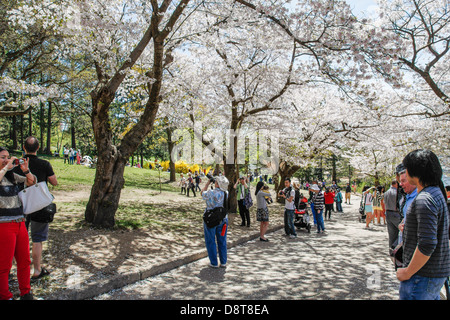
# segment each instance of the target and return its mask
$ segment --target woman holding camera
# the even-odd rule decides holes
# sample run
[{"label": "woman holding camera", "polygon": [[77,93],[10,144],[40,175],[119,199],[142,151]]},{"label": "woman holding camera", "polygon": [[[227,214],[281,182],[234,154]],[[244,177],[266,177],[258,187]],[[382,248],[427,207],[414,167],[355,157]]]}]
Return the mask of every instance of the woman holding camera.
[{"label": "woman holding camera", "polygon": [[255,193],[257,201],[257,211],[256,215],[257,217],[257,221],[260,221],[260,241],[268,242],[269,240],[265,238],[265,234],[268,228],[269,222],[269,213],[268,209],[267,204],[272,202],[271,194],[268,190],[268,187],[264,185],[264,182],[260,181],[257,184]]},{"label": "woman holding camera", "polygon": [[[227,257],[227,246],[226,241],[227,237],[228,215],[225,216],[225,217],[217,226],[210,228],[204,223],[204,227],[205,243],[210,261],[210,266],[217,269],[219,266],[217,258],[217,251],[218,251],[220,263],[220,267],[226,267]],[[211,176],[207,176],[209,179],[203,188],[201,194],[206,203],[206,210],[211,210],[218,207],[226,207],[225,197],[229,194],[227,193],[229,181],[225,176],[220,176],[212,178]],[[208,190],[210,183],[215,183],[215,188],[212,190]],[[217,241],[217,247],[216,244],[216,239]]]},{"label": "woman holding camera", "polygon": [[[30,265],[31,261],[30,256],[28,233],[25,224],[25,219],[21,202],[18,195],[19,191],[18,183],[24,183],[28,186],[36,184],[36,177],[29,172],[28,165],[28,159],[21,159],[20,163],[16,157],[10,157],[9,152],[5,149],[0,147],[0,300],[10,300],[13,296],[9,289],[9,275],[12,265],[13,258],[15,258],[17,263],[17,275],[19,286],[21,299],[26,300],[33,299],[30,286]],[[16,174],[11,171],[18,164],[25,175],[25,177]]]}]

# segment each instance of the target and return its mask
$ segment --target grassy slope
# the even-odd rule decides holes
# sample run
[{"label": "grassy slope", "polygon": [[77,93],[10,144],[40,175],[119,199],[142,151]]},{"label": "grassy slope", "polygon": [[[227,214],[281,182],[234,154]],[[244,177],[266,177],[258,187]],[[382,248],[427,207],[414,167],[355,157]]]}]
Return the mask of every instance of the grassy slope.
[{"label": "grassy slope", "polygon": [[[161,224],[160,219],[167,214],[168,206],[144,204],[138,201],[134,202],[128,201],[120,203],[116,216],[116,227],[136,229],[134,228],[148,227]],[[69,192],[79,190],[85,190],[89,192],[94,181],[95,174],[95,170],[81,165],[72,165],[64,164],[63,159],[40,156],[42,158],[47,160],[51,163],[58,180],[58,185],[50,190],[65,191]],[[164,192],[178,192],[179,188],[174,188],[169,182],[169,172],[161,172],[161,186],[159,177],[160,173],[156,170],[152,170],[126,167],[124,172],[125,184],[125,188],[159,192],[160,188]],[[76,201],[72,202],[65,202],[59,203],[58,211],[60,216],[65,216],[70,220],[63,224],[62,229],[76,229],[81,226],[87,201]],[[57,228],[58,223],[54,223],[53,227]]]}]

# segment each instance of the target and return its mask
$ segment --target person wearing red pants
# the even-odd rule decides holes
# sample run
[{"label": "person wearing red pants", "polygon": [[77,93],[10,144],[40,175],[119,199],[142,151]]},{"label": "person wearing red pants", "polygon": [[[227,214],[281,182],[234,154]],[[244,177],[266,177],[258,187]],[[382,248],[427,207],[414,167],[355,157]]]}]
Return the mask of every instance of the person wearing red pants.
[{"label": "person wearing red pants", "polygon": [[12,265],[13,258],[16,258],[17,268],[17,275],[19,286],[21,299],[28,300],[33,299],[30,284],[30,258],[28,233],[26,229],[22,205],[18,195],[19,190],[18,183],[24,183],[28,186],[35,184],[37,180],[35,176],[31,174],[28,168],[28,160],[23,158],[19,165],[26,177],[19,176],[11,171],[16,165],[17,158],[9,156],[9,152],[0,146],[0,300],[8,300],[12,299],[13,295],[9,290],[9,275]]}]

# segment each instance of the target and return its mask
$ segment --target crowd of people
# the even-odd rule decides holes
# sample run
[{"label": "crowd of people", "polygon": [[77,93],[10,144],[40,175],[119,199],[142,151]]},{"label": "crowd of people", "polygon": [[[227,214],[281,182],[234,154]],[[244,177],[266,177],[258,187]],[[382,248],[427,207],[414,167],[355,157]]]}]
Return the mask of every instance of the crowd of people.
[{"label": "crowd of people", "polygon": [[181,191],[179,192],[183,195],[187,195],[188,198],[189,196],[190,191],[192,191],[193,196],[196,197],[196,193],[197,191],[201,191],[200,184],[202,180],[200,175],[197,171],[193,174],[190,172],[187,173],[187,178],[185,178],[183,173],[180,174],[179,188],[180,187],[181,187]]},{"label": "crowd of people", "polygon": [[[71,165],[75,164],[80,165],[84,165],[90,167],[94,167],[95,164],[97,160],[96,156],[93,160],[89,155],[82,156],[82,154],[80,150],[75,148],[69,148],[65,145],[63,149],[64,164],[67,164],[66,163]],[[56,150],[54,156],[59,157],[59,154]]]},{"label": "crowd of people", "polygon": [[[390,252],[397,246],[403,246],[402,266],[395,269],[400,285],[399,294],[400,300],[419,299],[440,299],[440,291],[450,275],[449,220],[450,188],[445,189],[442,180],[443,170],[436,155],[428,150],[417,150],[408,154],[397,168],[396,175],[387,191],[381,186],[363,188],[361,203],[366,219],[366,228],[370,228],[370,222],[381,224],[381,218],[387,229]],[[318,234],[325,232],[324,218],[330,220],[334,202],[338,212],[342,212],[342,200],[350,204],[352,188],[348,183],[343,198],[340,189],[334,182],[330,187],[325,187],[323,183],[314,182],[307,185],[310,195],[309,202]],[[220,266],[226,267],[226,233],[228,222],[227,215],[217,227],[209,228],[205,227],[205,239],[211,267],[219,267],[215,240],[219,249]],[[291,184],[290,178],[285,178],[284,187],[277,196],[285,200],[284,218],[286,235],[292,238],[297,238],[294,216],[298,203],[299,184]],[[257,200],[257,219],[260,223],[260,241],[269,241],[265,236],[269,221],[269,210],[267,205],[273,199],[264,181],[259,181],[256,187],[255,195]],[[228,194],[228,180],[223,176],[219,176],[215,182],[216,188],[209,191],[209,181],[202,190],[202,198],[207,202],[207,209],[222,205],[225,194]],[[249,203],[249,185],[246,177],[241,177],[234,185],[237,195],[240,216],[242,221],[241,226],[250,226]]]},{"label": "crowd of people", "polygon": [[[47,213],[46,208],[29,214],[24,215],[23,208],[19,195],[20,189],[42,182],[57,185],[57,179],[50,163],[43,159],[38,158],[39,142],[37,138],[30,136],[25,141],[23,146],[24,154],[22,160],[10,155],[9,151],[5,148],[0,147],[0,300],[13,300],[13,295],[9,289],[9,277],[14,258],[17,266],[17,275],[21,300],[34,300],[31,288],[31,282],[49,275],[50,271],[41,265],[43,242],[48,241],[49,223],[42,219]],[[31,236],[32,247],[30,256],[30,243],[29,236]],[[34,267],[33,273],[31,273],[31,259]]]},{"label": "crowd of people", "polygon": [[[430,150],[417,150],[408,154],[398,166],[387,191],[381,186],[363,188],[360,211],[365,217],[365,228],[370,229],[370,222],[386,225],[390,255],[402,248],[401,266],[396,267],[396,274],[400,284],[399,299],[440,299],[440,290],[450,275],[449,217],[450,187],[445,188],[442,181],[443,172],[438,157]],[[31,282],[49,275],[50,271],[41,265],[42,245],[48,238],[49,224],[35,219],[39,212],[24,215],[19,193],[22,188],[41,182],[57,185],[57,179],[50,163],[37,157],[40,142],[34,137],[28,137],[23,144],[24,154],[22,159],[11,157],[7,149],[0,147],[0,301],[14,298],[9,289],[9,276],[14,258],[17,265],[17,276],[21,299],[32,299]],[[350,204],[352,187],[347,183],[344,198],[338,185],[334,181],[329,187],[322,182],[314,181],[303,186],[308,188],[310,208],[318,234],[326,232],[325,221],[331,219],[332,212],[343,212],[342,202]],[[229,182],[224,175],[214,176],[188,172],[186,179],[182,173],[180,182],[181,193],[188,195],[191,190],[194,197],[199,190],[206,205],[205,212],[221,208],[227,209]],[[227,246],[228,214],[211,226],[204,225],[205,242],[211,268],[227,267]],[[275,196],[284,200],[284,213],[285,235],[294,238],[298,237],[294,221],[295,213],[304,197],[300,191],[300,184],[285,178],[284,188]],[[256,219],[260,227],[260,241],[270,242],[266,235],[270,219],[269,204],[273,202],[272,195],[264,179],[257,182],[254,194],[256,201]],[[232,188],[236,195],[242,227],[251,227],[250,208],[253,204],[249,176],[240,176]],[[208,179],[200,189],[201,178]],[[31,257],[29,236],[31,236]],[[31,274],[31,261],[34,269]]]}]

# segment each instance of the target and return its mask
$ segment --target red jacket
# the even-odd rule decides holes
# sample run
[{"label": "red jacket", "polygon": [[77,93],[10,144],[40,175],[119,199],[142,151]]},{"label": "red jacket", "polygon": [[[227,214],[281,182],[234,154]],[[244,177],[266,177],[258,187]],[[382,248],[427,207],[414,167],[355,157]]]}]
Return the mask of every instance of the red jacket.
[{"label": "red jacket", "polygon": [[334,202],[335,193],[333,192],[325,192],[324,195],[325,204],[333,204]]}]

